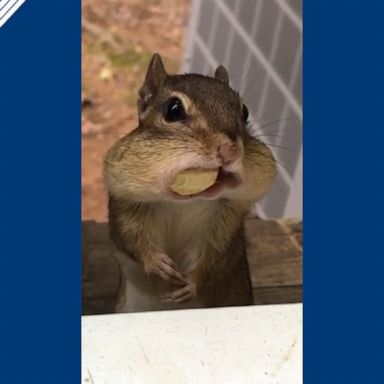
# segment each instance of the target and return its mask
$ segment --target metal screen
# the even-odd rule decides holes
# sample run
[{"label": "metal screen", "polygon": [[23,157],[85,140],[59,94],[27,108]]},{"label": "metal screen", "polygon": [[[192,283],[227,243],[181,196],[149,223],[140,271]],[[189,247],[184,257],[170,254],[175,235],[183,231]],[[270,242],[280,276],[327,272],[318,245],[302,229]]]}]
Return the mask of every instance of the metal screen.
[{"label": "metal screen", "polygon": [[302,218],[302,39],[301,0],[193,0],[191,17],[184,63],[182,71],[200,73],[212,75],[217,64],[224,64],[229,71],[232,87],[242,95],[251,113],[252,125],[255,135],[260,135],[263,140],[269,144],[279,163],[279,174],[270,193],[255,208],[262,217],[291,217]]}]

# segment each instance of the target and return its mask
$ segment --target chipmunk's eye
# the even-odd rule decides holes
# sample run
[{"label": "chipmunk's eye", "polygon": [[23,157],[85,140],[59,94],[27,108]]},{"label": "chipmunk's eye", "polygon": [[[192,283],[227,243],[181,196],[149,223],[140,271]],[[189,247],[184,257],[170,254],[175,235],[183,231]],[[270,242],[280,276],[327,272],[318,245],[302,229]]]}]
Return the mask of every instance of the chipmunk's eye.
[{"label": "chipmunk's eye", "polygon": [[172,97],[167,103],[165,112],[164,117],[167,121],[173,122],[185,120],[186,118],[186,114],[181,101],[180,99],[176,97]]},{"label": "chipmunk's eye", "polygon": [[243,120],[246,124],[248,122],[249,114],[248,107],[247,109],[246,105],[243,105]]}]

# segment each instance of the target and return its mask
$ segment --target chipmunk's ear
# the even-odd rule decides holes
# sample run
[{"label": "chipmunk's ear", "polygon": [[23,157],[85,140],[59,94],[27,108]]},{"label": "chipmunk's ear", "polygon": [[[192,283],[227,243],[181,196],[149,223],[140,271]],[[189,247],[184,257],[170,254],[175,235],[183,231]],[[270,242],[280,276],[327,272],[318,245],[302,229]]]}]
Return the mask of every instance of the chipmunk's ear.
[{"label": "chipmunk's ear", "polygon": [[227,71],[225,67],[221,65],[219,65],[216,70],[214,76],[214,78],[226,84],[229,84],[229,76]]},{"label": "chipmunk's ear", "polygon": [[147,70],[144,83],[139,91],[139,98],[138,102],[139,116],[145,111],[151,98],[155,95],[159,88],[164,82],[167,77],[168,76],[166,72],[160,54],[155,53],[152,57]]},{"label": "chipmunk's ear", "polygon": [[163,83],[167,76],[160,54],[155,53],[152,58],[149,64],[142,89],[144,88],[151,92],[156,92],[159,87]]}]

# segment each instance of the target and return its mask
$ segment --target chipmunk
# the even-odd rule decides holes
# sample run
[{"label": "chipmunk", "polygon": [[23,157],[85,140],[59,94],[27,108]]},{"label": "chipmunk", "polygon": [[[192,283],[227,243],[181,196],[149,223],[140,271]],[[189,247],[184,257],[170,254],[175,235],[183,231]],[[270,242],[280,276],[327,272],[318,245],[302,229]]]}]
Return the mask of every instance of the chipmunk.
[{"label": "chipmunk", "polygon": [[[104,160],[104,175],[109,197],[109,223],[111,236],[117,248],[123,276],[117,307],[118,312],[240,305],[252,305],[253,299],[248,263],[246,256],[243,220],[251,205],[267,193],[276,173],[276,163],[270,150],[265,144],[250,135],[248,128],[248,110],[241,98],[230,86],[227,69],[220,65],[212,77],[195,74],[168,75],[159,54],[153,54],[138,99],[138,127],[113,145]],[[190,169],[217,170],[217,177],[213,185],[192,195],[179,194],[170,188],[176,175]]]}]

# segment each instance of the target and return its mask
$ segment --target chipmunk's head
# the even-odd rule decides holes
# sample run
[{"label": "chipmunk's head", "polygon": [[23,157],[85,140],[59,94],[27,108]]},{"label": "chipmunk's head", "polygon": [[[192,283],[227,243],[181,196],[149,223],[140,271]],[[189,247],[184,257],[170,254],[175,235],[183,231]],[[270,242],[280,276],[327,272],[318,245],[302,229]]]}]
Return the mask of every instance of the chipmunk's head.
[{"label": "chipmunk's head", "polygon": [[171,135],[177,134],[205,138],[221,137],[224,141],[229,140],[234,143],[243,137],[248,119],[248,109],[240,97],[229,85],[228,73],[222,65],[217,68],[213,77],[204,76],[196,74],[172,75],[167,75],[159,54],[154,54],[148,69],[144,83],[139,92],[138,108],[140,125],[155,129]]},{"label": "chipmunk's head", "polygon": [[[249,189],[244,188],[247,182],[247,168],[251,163],[254,168],[251,172],[258,175],[260,183],[257,194],[264,193],[274,175],[275,163],[269,150],[259,141],[251,137],[247,129],[249,111],[239,94],[230,87],[227,70],[222,66],[217,67],[213,77],[195,74],[173,75],[167,74],[160,56],[156,53],[152,58],[146,74],[144,83],[139,92],[138,107],[139,127],[120,141],[112,150],[107,158],[107,163],[112,161],[113,155],[119,152],[120,162],[122,153],[131,166],[140,168],[141,173],[128,182],[133,183],[147,184],[139,191],[144,193],[143,188],[147,192],[146,196],[152,200],[154,196],[184,200],[196,198],[216,198],[220,196],[249,194]],[[170,182],[178,172],[193,168],[218,169],[218,176],[214,185],[199,193],[189,196],[178,196],[169,190]],[[268,164],[263,172],[260,164]],[[256,152],[259,157],[256,163],[254,156]],[[138,152],[133,147],[133,141]]]}]

